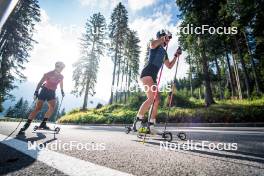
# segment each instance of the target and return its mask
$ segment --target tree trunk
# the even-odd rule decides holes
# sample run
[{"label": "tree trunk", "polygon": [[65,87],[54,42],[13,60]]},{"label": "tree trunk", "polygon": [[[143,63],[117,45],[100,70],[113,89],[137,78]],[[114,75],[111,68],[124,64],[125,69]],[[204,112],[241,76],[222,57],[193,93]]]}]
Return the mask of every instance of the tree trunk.
[{"label": "tree trunk", "polygon": [[241,91],[241,87],[239,73],[238,67],[235,56],[233,55],[235,54],[232,54],[234,65],[234,69],[235,75],[237,86],[238,91],[239,99],[243,99],[242,92]]},{"label": "tree trunk", "polygon": [[118,66],[117,79],[117,85],[116,86],[117,90],[116,88],[117,92],[116,90],[115,102],[117,103],[118,99],[119,91],[118,92],[119,87],[119,83],[120,73],[120,67],[121,57],[118,57]]},{"label": "tree trunk", "polygon": [[[114,68],[113,73],[112,77],[113,75],[112,80],[111,95],[109,103],[112,104],[113,102],[114,95],[113,92],[115,90],[113,90],[115,83],[115,74],[116,70],[117,58],[117,50],[115,52],[115,53]],[[116,45],[116,49],[117,49],[117,44]]]},{"label": "tree trunk", "polygon": [[[200,101],[202,99],[201,94],[201,84],[198,89],[199,99]],[[196,61],[197,67],[196,66],[197,74],[201,73],[200,72],[199,68],[199,64],[198,60],[196,60],[197,62]]]},{"label": "tree trunk", "polygon": [[126,75],[125,86],[126,84],[125,93],[125,105],[127,102],[127,93],[129,88],[128,85],[128,70],[129,66],[128,61],[127,59],[126,68]]},{"label": "tree trunk", "polygon": [[88,99],[89,87],[89,83],[90,81],[91,80],[87,79],[86,88],[85,87],[84,101],[83,105],[82,110],[86,110],[87,109]]},{"label": "tree trunk", "polygon": [[218,81],[219,91],[220,95],[219,99],[220,97],[220,100],[224,99],[224,93],[222,88],[222,84],[221,71],[216,57],[213,59],[215,60],[215,64],[217,69]]},{"label": "tree trunk", "polygon": [[237,50],[238,55],[242,66],[242,70],[245,80],[244,78],[246,89],[247,98],[250,98],[250,88],[249,84],[250,86],[249,81],[250,83],[248,73],[246,67],[245,68],[245,63],[242,55],[240,47],[239,47],[237,39],[235,37],[235,43]]},{"label": "tree trunk", "polygon": [[[131,79],[131,69],[130,67],[129,72],[128,83],[128,87],[130,87]],[[130,96],[130,91],[128,89],[128,99]]]},{"label": "tree trunk", "polygon": [[[120,100],[119,98],[120,104],[122,102],[123,92],[123,87],[124,73],[124,69],[122,69],[121,83],[121,89],[120,96]],[[122,65],[123,65],[123,64],[122,63]]]},{"label": "tree trunk", "polygon": [[215,103],[213,99],[213,97],[212,93],[210,80],[208,68],[208,60],[206,55],[205,52],[204,44],[202,43],[201,42],[202,47],[202,51],[201,53],[202,59],[201,57],[202,61],[203,74],[205,86],[205,99],[206,107],[210,106],[210,105]]},{"label": "tree trunk", "polygon": [[258,93],[260,92],[259,85],[259,81],[256,71],[256,67],[252,53],[252,52],[249,45],[247,35],[245,31],[243,32],[246,42],[246,44],[247,46],[250,59],[253,73],[254,79],[255,80],[256,92]]},{"label": "tree trunk", "polygon": [[235,93],[233,81],[233,76],[231,67],[230,63],[230,59],[229,58],[226,43],[225,46],[225,51],[227,63],[228,69],[228,74],[230,82],[231,92],[231,97],[233,98]]},{"label": "tree trunk", "polygon": [[190,87],[191,97],[193,97],[193,93],[192,80],[192,67],[191,58],[189,55],[189,62],[190,66],[189,71],[190,72],[189,75]]}]

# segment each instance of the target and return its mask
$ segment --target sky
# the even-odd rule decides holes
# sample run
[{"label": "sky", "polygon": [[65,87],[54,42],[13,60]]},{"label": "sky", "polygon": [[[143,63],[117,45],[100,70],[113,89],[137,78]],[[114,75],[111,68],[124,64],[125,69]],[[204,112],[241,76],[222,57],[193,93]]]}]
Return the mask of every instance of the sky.
[{"label": "sky", "polygon": [[[27,100],[33,94],[36,86],[43,74],[54,69],[54,65],[56,61],[62,61],[66,64],[66,68],[62,72],[64,76],[64,87],[68,100],[66,109],[67,111],[82,104],[82,98],[76,99],[70,93],[73,88],[72,74],[73,70],[72,64],[80,58],[80,37],[83,31],[86,20],[94,13],[99,12],[105,16],[108,25],[110,21],[110,16],[116,5],[120,2],[126,7],[128,14],[129,27],[137,32],[140,40],[141,53],[140,58],[140,68],[139,73],[142,70],[147,44],[150,39],[155,37],[158,30],[163,29],[169,30],[174,34],[172,39],[169,44],[168,51],[169,58],[172,59],[175,52],[178,47],[178,38],[175,33],[177,27],[180,23],[178,16],[180,14],[174,0],[55,0],[39,0],[41,11],[41,22],[36,25],[36,30],[34,34],[34,38],[38,43],[34,45],[34,48],[29,59],[29,63],[25,64],[26,68],[23,72],[27,76],[27,81],[21,84],[18,89],[13,92],[18,98],[24,95],[20,92],[26,92],[24,96]],[[95,96],[91,100],[95,99],[104,103],[108,102],[110,97],[111,84],[112,80],[113,64],[109,56],[104,55],[100,61]],[[183,52],[179,65],[178,72],[178,77],[185,77],[188,70],[188,66],[183,59],[187,53]],[[165,68],[161,82],[163,84],[173,79],[175,68],[169,69]]]}]

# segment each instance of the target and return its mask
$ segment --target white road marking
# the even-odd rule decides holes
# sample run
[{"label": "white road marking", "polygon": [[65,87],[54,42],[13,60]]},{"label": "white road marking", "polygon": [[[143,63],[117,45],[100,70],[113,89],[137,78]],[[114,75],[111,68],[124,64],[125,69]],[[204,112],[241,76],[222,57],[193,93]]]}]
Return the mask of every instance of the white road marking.
[{"label": "white road marking", "polygon": [[68,175],[75,176],[88,176],[86,175],[93,176],[131,176],[131,174],[129,174],[119,171],[102,166],[97,165],[83,160],[63,154],[59,153],[49,150],[28,150],[28,146],[26,142],[10,137],[6,140],[2,141],[8,136],[0,134],[0,143],[2,143],[23,153],[31,157],[32,158],[44,163],[51,167],[55,168],[60,171]]}]

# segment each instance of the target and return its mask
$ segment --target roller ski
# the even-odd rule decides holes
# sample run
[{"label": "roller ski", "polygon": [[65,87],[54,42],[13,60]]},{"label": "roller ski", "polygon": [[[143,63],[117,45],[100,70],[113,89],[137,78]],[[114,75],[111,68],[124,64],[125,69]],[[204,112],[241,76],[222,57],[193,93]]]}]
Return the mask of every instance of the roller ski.
[{"label": "roller ski", "polygon": [[34,126],[33,131],[33,133],[40,132],[48,132],[56,134],[59,134],[60,130],[60,128],[58,127],[54,127],[56,128],[52,129],[49,127],[47,125],[44,121],[44,123],[42,122],[39,126],[35,125],[37,126]]},{"label": "roller ski", "polygon": [[153,123],[148,123],[146,124],[141,126],[138,130],[138,132],[137,137],[144,140],[142,142],[144,143],[147,138],[155,138],[153,137],[157,136],[161,137],[161,140],[166,140],[164,141],[171,142],[173,140],[173,136],[171,132],[165,131],[163,131],[161,132],[156,129],[155,128]]},{"label": "roller ski", "polygon": [[125,130],[126,134],[129,134],[131,132],[137,132],[138,130],[136,129],[139,129],[142,125],[144,123],[143,119],[139,119],[137,116],[134,120],[133,125],[131,126],[125,126]]},{"label": "roller ski", "polygon": [[[162,139],[166,141],[170,142],[173,140],[173,136],[171,132],[165,130],[163,131],[159,131],[154,128],[153,129],[154,125],[151,123],[150,122],[148,126],[147,123],[145,123],[137,119],[136,119],[133,124],[132,126],[126,126],[125,129],[125,133],[127,134],[132,133],[136,133],[138,138],[142,139],[157,136],[161,136]],[[186,134],[183,132],[179,132],[177,135],[177,137],[181,140],[186,140]]]}]

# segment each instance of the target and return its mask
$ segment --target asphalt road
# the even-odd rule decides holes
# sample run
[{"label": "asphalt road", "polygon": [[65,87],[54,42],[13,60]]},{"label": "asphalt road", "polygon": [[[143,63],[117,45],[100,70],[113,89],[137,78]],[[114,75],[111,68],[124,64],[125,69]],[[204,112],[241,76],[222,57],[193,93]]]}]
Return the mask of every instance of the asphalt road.
[{"label": "asphalt road", "polygon": [[[32,133],[33,126],[27,131],[25,136],[17,136],[14,134],[9,138],[4,141],[2,140],[15,128],[18,123],[14,122],[0,122],[0,175],[82,175],[81,172],[85,175],[124,175],[128,174],[135,175],[199,175],[264,175],[264,128],[235,127],[217,128],[203,127],[181,128],[171,127],[167,129],[173,133],[174,139],[170,144],[171,148],[164,148],[165,144],[160,142],[159,137],[147,138],[145,144],[134,134],[124,134],[124,127],[110,126],[87,126],[61,125],[61,131],[54,140],[53,134],[45,133]],[[29,153],[24,149],[28,141],[36,141],[39,146],[45,146],[50,150],[43,152],[39,149]],[[54,147],[72,143],[82,145],[89,144],[87,148],[78,148],[75,144],[72,148]],[[182,141],[177,138],[178,131],[184,131],[187,135],[187,141]],[[223,150],[218,150],[207,145],[202,148],[203,142],[212,146],[228,146]],[[189,148],[196,145],[196,149]],[[230,147],[233,143],[236,147]]]}]

